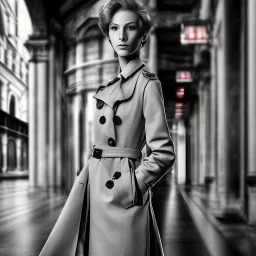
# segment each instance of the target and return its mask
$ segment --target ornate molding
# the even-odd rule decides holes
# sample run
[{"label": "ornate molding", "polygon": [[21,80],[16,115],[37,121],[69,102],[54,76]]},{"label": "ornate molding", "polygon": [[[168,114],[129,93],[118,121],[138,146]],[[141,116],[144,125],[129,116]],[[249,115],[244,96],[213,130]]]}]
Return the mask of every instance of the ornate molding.
[{"label": "ornate molding", "polygon": [[48,39],[38,38],[33,38],[31,37],[30,39],[26,41],[25,45],[31,55],[31,57],[30,61],[39,62],[44,61],[48,61],[49,44],[49,40]]}]

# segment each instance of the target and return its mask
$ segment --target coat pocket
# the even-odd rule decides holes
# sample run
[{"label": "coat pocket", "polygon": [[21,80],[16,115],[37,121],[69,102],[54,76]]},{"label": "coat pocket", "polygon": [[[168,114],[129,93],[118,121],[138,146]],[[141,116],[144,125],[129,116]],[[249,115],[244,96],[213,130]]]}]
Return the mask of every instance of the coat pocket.
[{"label": "coat pocket", "polygon": [[121,171],[121,175],[120,179],[116,180],[115,183],[115,187],[113,190],[114,195],[117,199],[122,204],[125,209],[127,209],[135,205],[142,205],[143,203],[142,196],[136,180],[134,164],[133,165],[132,159],[126,158],[122,158],[121,161],[121,165],[120,167]]}]

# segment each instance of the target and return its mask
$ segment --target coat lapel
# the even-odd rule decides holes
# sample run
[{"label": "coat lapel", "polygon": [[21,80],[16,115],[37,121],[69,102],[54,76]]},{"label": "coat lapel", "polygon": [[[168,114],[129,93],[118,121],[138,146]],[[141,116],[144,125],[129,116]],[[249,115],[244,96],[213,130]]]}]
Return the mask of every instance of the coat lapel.
[{"label": "coat lapel", "polygon": [[132,95],[135,89],[141,70],[144,65],[140,59],[135,59],[131,61],[130,61],[124,69],[119,75],[119,77],[123,77],[123,83],[121,78],[116,82],[110,86],[106,86],[105,89],[102,90],[97,93],[93,96],[96,99],[104,101],[104,102],[112,108],[113,108],[114,105],[116,101],[123,101],[129,99]]}]

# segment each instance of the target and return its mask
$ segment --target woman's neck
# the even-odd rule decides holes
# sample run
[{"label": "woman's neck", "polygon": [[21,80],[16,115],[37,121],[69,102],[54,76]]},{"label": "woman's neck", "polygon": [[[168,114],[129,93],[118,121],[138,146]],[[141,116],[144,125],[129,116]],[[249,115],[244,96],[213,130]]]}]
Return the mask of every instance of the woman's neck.
[{"label": "woman's neck", "polygon": [[122,71],[128,63],[132,60],[139,57],[139,54],[137,53],[129,56],[121,57],[123,56],[118,56],[119,62],[119,64]]}]

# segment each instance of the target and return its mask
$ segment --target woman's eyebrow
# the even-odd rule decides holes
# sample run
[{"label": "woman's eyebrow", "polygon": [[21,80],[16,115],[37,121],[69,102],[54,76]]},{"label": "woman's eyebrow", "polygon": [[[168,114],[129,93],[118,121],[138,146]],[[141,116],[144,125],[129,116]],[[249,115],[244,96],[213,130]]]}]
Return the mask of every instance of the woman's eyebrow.
[{"label": "woman's eyebrow", "polygon": [[[123,25],[136,24],[138,23],[135,22],[128,22]],[[112,22],[111,21],[110,25],[115,25],[119,26],[120,25]]]}]

